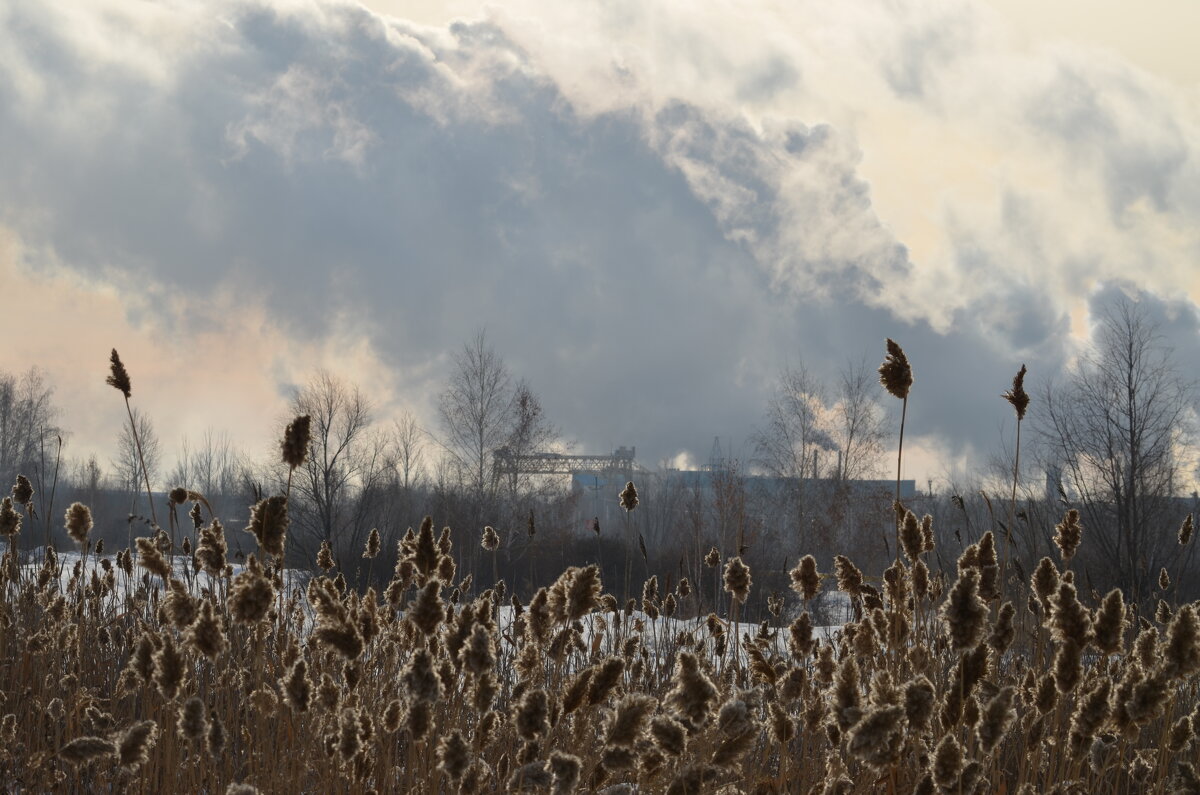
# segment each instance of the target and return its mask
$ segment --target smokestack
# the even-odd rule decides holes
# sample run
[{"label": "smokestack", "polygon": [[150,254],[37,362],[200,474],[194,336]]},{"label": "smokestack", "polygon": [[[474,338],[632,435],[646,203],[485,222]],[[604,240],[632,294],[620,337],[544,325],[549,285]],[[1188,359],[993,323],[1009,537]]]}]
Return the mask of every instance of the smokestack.
[{"label": "smokestack", "polygon": [[1061,468],[1052,464],[1046,469],[1045,492],[1045,498],[1048,502],[1052,503],[1056,501],[1064,494],[1064,490],[1062,486],[1062,475]]}]

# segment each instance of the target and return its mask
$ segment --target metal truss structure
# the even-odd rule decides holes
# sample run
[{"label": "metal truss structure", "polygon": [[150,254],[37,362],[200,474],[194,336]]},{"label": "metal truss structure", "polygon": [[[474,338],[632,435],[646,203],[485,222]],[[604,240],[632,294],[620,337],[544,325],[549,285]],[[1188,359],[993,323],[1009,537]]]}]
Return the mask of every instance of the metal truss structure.
[{"label": "metal truss structure", "polygon": [[538,453],[517,454],[505,447],[495,450],[493,454],[494,473],[499,477],[521,474],[554,475],[561,474],[569,475],[577,472],[602,471],[632,472],[635,467],[634,462],[635,448],[622,446],[609,455]]}]

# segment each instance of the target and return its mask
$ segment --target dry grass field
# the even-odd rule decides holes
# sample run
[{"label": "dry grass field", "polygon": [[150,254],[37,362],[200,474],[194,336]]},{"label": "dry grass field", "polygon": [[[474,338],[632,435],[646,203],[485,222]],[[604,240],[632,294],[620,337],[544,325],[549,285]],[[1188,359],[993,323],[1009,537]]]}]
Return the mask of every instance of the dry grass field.
[{"label": "dry grass field", "polygon": [[[738,608],[754,587],[754,575],[739,558],[710,557],[734,603],[730,616],[700,615],[686,579],[667,593],[651,578],[638,601],[619,605],[591,566],[570,567],[523,605],[498,582],[483,589],[457,576],[449,535],[427,519],[400,541],[400,559],[386,590],[356,593],[322,554],[317,577],[281,569],[288,524],[287,495],[263,499],[250,510],[258,552],[234,570],[220,520],[206,512],[204,496],[180,487],[171,493],[171,529],[136,539],[134,549],[108,550],[89,541],[90,511],[76,502],[63,519],[78,550],[18,565],[27,484],[19,482],[0,510],[0,529],[8,543],[0,576],[0,783],[10,792],[302,792],[893,793],[1200,792],[1195,735],[1200,628],[1196,605],[1160,603],[1150,611],[1125,602],[1120,592],[1083,594],[1070,565],[1086,535],[1072,511],[1052,530],[1061,559],[1044,558],[1026,583],[1007,570],[1002,540],[988,531],[966,549],[953,573],[930,572],[934,520],[896,506],[900,556],[879,576],[866,576],[844,555],[824,574],[810,555],[790,572],[795,594],[762,626],[739,627]],[[850,597],[856,618],[825,640],[805,608],[819,590],[836,588]],[[305,454],[303,421],[292,424],[282,445],[284,463],[294,467]],[[1181,544],[1191,543],[1191,519],[1179,531]],[[375,533],[362,554],[379,554]]]}]

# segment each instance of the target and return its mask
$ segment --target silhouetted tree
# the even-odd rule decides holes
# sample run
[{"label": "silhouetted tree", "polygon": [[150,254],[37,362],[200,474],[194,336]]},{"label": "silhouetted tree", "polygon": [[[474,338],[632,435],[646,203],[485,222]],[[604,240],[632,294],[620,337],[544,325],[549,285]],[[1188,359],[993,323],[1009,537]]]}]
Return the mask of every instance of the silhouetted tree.
[{"label": "silhouetted tree", "polygon": [[1099,311],[1092,334],[1092,344],[1060,383],[1052,383],[1044,390],[1044,409],[1035,415],[1047,459],[1061,471],[1064,491],[1082,512],[1086,533],[1083,558],[1097,567],[1089,572],[1096,584],[1113,582],[1139,598],[1148,593],[1161,567],[1170,562],[1176,549],[1175,518],[1171,502],[1179,484],[1180,452],[1193,437],[1190,413],[1195,404],[1195,386],[1183,378],[1170,350],[1141,303],[1123,297]]}]

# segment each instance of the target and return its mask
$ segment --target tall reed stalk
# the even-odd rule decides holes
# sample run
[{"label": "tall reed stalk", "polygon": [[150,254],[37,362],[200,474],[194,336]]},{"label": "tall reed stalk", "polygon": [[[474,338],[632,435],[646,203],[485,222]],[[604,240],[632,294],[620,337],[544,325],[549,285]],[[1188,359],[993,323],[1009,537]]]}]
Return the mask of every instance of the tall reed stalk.
[{"label": "tall reed stalk", "polygon": [[[142,471],[153,524],[156,531],[160,528],[157,517],[142,445],[130,404],[131,390],[131,381],[129,375],[118,354],[117,350],[113,347],[110,358],[110,374],[106,379],[106,383],[120,391],[123,396],[132,434]],[[175,530],[172,526],[172,544],[170,552],[170,559],[172,563],[176,545]]]},{"label": "tall reed stalk", "polygon": [[1012,552],[1012,529],[1014,525],[1016,513],[1016,499],[1019,477],[1021,427],[1030,399],[1023,386],[1023,382],[1027,371],[1027,367],[1023,364],[1014,378],[1011,389],[1002,394],[1003,398],[1013,406],[1017,416],[1016,443],[1014,455],[1013,480],[1008,523],[1006,529],[1006,546],[1001,573],[1001,588],[1006,590],[1007,572]]},{"label": "tall reed stalk", "polygon": [[886,338],[886,357],[878,370],[882,386],[892,395],[902,401],[902,409],[897,458],[896,490],[894,511],[895,537],[895,559],[900,561],[900,532],[904,514],[900,509],[900,493],[903,443],[908,397],[913,381],[912,369],[902,348],[890,338]]}]

